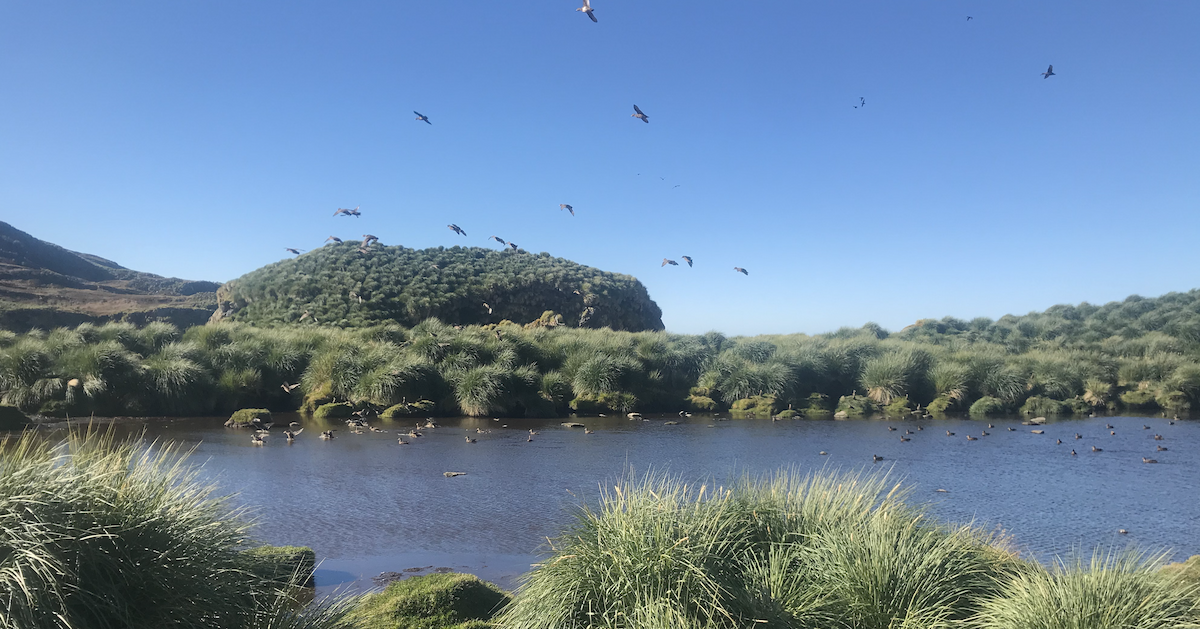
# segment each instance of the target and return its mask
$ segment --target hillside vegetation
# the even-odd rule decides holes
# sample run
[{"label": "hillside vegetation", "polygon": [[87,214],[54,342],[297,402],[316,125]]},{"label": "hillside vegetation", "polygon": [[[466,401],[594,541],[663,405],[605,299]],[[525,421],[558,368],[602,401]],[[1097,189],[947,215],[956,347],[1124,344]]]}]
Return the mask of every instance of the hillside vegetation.
[{"label": "hillside vegetation", "polygon": [[[919,406],[931,412],[1064,414],[1123,410],[1185,414],[1200,404],[1200,290],[1149,299],[1136,297],[1103,306],[1063,306],[1025,316],[965,322],[952,319],[922,322],[891,335],[874,324],[817,336],[798,335],[727,338],[720,334],[680,335],[661,331],[627,332],[546,325],[552,314],[524,326],[513,324],[455,327],[430,319],[410,328],[388,326],[348,329],[313,324],[264,328],[228,322],[179,330],[169,324],[82,326],[21,334],[0,333],[0,402],[43,414],[195,415],[248,407],[290,410],[339,401],[378,410],[428,400],[410,412],[480,415],[552,416],[570,412],[724,410],[747,414],[822,417],[835,414],[906,413]],[[300,383],[295,391],[283,391],[283,383]]]},{"label": "hillside vegetation", "polygon": [[74,252],[36,238],[0,221],[0,328],[15,329],[126,320],[141,323],[157,319],[167,319],[183,325],[194,325],[206,321],[215,306],[215,292],[219,285],[213,282],[181,280],[130,270],[116,263],[94,255]]},{"label": "hillside vegetation", "polygon": [[374,245],[362,253],[358,243],[335,244],[258,269],[223,286],[218,295],[221,304],[217,317],[260,325],[295,323],[356,327],[389,323],[413,326],[430,317],[460,325],[496,323],[506,320],[523,323],[538,319],[546,310],[562,314],[565,326],[608,327],[617,330],[662,330],[661,310],[649,297],[645,287],[633,277],[603,271],[545,254],[458,247],[417,250]]}]

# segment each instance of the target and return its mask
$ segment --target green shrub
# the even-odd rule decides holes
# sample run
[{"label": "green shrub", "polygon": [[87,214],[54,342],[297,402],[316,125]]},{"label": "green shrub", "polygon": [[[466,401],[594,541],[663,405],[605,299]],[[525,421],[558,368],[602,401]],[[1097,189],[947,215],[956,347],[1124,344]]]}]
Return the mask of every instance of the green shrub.
[{"label": "green shrub", "polygon": [[1183,580],[1186,584],[1200,588],[1200,555],[1194,555],[1184,562],[1174,563],[1163,566],[1162,570],[1167,573],[1177,576]]},{"label": "green shrub", "polygon": [[272,418],[271,412],[266,409],[241,409],[234,412],[230,418],[225,424],[225,427],[240,428],[248,427],[254,424],[257,420],[263,423],[271,422]]},{"label": "green shrub", "polygon": [[1164,388],[1156,393],[1155,398],[1155,403],[1164,410],[1176,413],[1184,413],[1191,409],[1191,403],[1188,395],[1181,391],[1169,391]]},{"label": "green shrub", "polygon": [[1014,574],[997,594],[982,603],[974,624],[981,629],[1169,629],[1197,626],[1200,621],[1200,603],[1195,586],[1187,584],[1178,573],[1158,572],[1159,561],[1128,552],[1115,555],[1094,554],[1087,565],[1077,559],[1054,570],[1026,570]]},{"label": "green shrub", "polygon": [[958,400],[956,400],[943,395],[936,398],[927,405],[926,409],[930,414],[937,415],[942,415],[952,408],[956,406]]},{"label": "green shrub", "polygon": [[711,398],[705,396],[695,395],[689,395],[687,399],[687,407],[691,410],[701,412],[715,412],[720,409],[720,405]]},{"label": "green shrub", "polygon": [[196,470],[180,464],[181,452],[175,445],[149,447],[137,442],[114,443],[110,435],[70,433],[66,449],[28,432],[18,439],[1,441],[0,480],[0,588],[5,600],[0,613],[0,626],[29,628],[90,627],[122,627],[154,629],[164,627],[244,627],[252,612],[255,597],[265,593],[257,577],[242,568],[247,564],[237,549],[246,538],[250,526],[225,498],[214,497],[215,486],[199,481]]},{"label": "green shrub", "polygon": [[883,408],[883,412],[886,416],[894,418],[901,418],[909,416],[913,409],[907,396],[896,398],[890,403]]},{"label": "green shrub", "polygon": [[623,483],[603,495],[597,507],[580,510],[576,523],[551,543],[551,556],[526,575],[512,603],[496,620],[505,629],[557,627],[641,627],[732,628],[757,626],[838,629],[942,628],[966,621],[978,600],[995,592],[1003,579],[1022,565],[992,545],[992,538],[971,527],[942,527],[902,501],[907,492],[877,476],[834,474],[806,476],[784,471],[766,477],[744,479],[730,488],[689,485],[657,475]]},{"label": "green shrub", "polygon": [[638,402],[637,396],[631,393],[621,392],[612,392],[594,395],[579,395],[569,403],[569,408],[574,411],[584,413],[614,412],[621,413],[627,413],[636,410]]},{"label": "green shrub", "polygon": [[1076,415],[1085,415],[1090,414],[1093,410],[1092,405],[1081,397],[1076,396],[1064,402],[1065,407],[1063,412],[1069,412]]},{"label": "green shrub", "polygon": [[864,417],[875,413],[879,410],[874,402],[865,396],[854,395],[850,396],[844,396],[840,398],[836,411],[839,413],[844,413],[849,417]]},{"label": "green shrub", "polygon": [[757,417],[770,417],[774,415],[779,407],[779,402],[774,396],[753,396],[751,397],[734,401],[730,408],[731,415],[736,418]]},{"label": "green shrub", "polygon": [[982,416],[1006,413],[1009,407],[1000,399],[993,397],[986,396],[981,398],[972,404],[969,409],[969,414],[973,416]]},{"label": "green shrub", "polygon": [[810,408],[804,409],[803,412],[806,418],[813,419],[829,419],[833,416],[834,412],[823,408]]},{"label": "green shrub", "polygon": [[350,417],[353,412],[353,406],[346,402],[340,403],[328,403],[317,407],[313,414],[314,419],[322,420],[331,419],[345,419]]},{"label": "green shrub", "polygon": [[1032,396],[1026,400],[1019,412],[1024,415],[1041,416],[1059,415],[1069,411],[1069,407],[1066,403],[1043,396]]},{"label": "green shrub", "polygon": [[795,419],[804,415],[801,413],[803,412],[792,409],[787,409],[780,412],[776,417],[781,420],[786,420]]},{"label": "green shrub", "polygon": [[389,407],[380,413],[381,419],[392,419],[404,417],[421,416],[432,413],[437,404],[429,400],[420,400],[411,404],[403,402]]},{"label": "green shrub", "polygon": [[509,603],[509,596],[495,586],[468,574],[449,573],[421,576],[394,582],[381,592],[364,596],[350,617],[363,629],[483,629],[489,627],[491,618]]},{"label": "green shrub", "polygon": [[249,561],[253,572],[265,581],[273,582],[281,586],[297,583],[307,587],[313,587],[314,583],[313,575],[316,563],[315,553],[310,547],[288,546],[269,546],[263,545],[246,550],[242,553]]},{"label": "green shrub", "polygon": [[8,405],[0,405],[0,431],[19,431],[30,425],[30,421],[17,407]]},{"label": "green shrub", "polygon": [[1124,392],[1119,397],[1123,405],[1128,408],[1138,410],[1151,410],[1158,407],[1155,392],[1147,388],[1143,389],[1138,389]]}]

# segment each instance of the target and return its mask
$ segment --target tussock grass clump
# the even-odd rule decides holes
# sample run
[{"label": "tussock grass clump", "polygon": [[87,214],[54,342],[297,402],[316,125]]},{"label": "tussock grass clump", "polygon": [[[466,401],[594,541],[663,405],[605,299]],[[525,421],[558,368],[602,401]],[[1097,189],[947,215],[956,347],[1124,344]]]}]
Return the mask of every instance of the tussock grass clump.
[{"label": "tussock grass clump", "polygon": [[32,432],[0,441],[0,599],[0,627],[30,629],[103,628],[330,628],[346,626],[347,600],[329,600],[303,608],[292,597],[301,579],[262,578],[262,556],[240,552],[247,543],[251,526],[244,514],[216,492],[216,485],[198,480],[198,469],[186,464],[187,453],[175,445],[113,440],[111,433],[71,433],[63,442],[50,442]]},{"label": "tussock grass clump", "polygon": [[351,617],[361,629],[487,629],[493,616],[509,602],[509,596],[492,584],[485,582],[470,574],[449,573],[421,576],[394,582],[381,592],[368,595],[359,602]]},{"label": "tussock grass clump", "polygon": [[252,425],[257,422],[267,423],[272,421],[272,415],[270,411],[266,409],[259,409],[249,408],[235,411],[230,418],[225,424],[226,427],[239,428],[244,428]]},{"label": "tussock grass clump", "polygon": [[1080,558],[1061,563],[1050,570],[1027,570],[1011,576],[997,595],[984,602],[973,624],[980,629],[1137,629],[1193,628],[1200,626],[1200,589],[1195,582],[1188,583],[1179,572],[1158,570],[1163,558],[1129,551],[1110,553],[1096,551],[1087,562]]},{"label": "tussock grass clump", "polygon": [[904,504],[905,491],[881,475],[841,474],[800,475],[792,470],[760,478],[747,478],[729,488],[689,485],[660,475],[624,481],[602,494],[598,507],[582,509],[574,526],[552,543],[551,556],[525,577],[512,604],[497,619],[499,626],[512,629],[540,627],[793,627],[874,629],[951,627],[972,615],[978,602],[998,590],[1000,579],[1021,565],[994,545],[995,539],[970,526],[945,527],[928,520],[920,509]]}]

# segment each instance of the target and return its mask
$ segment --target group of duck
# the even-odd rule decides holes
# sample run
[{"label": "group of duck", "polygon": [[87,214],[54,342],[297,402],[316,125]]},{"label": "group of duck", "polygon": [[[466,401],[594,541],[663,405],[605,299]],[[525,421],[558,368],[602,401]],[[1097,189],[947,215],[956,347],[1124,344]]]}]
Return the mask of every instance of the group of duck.
[{"label": "group of duck", "polygon": [[[1044,416],[1023,422],[1021,424],[1040,426],[1046,422]],[[909,442],[914,431],[906,428],[900,438],[900,442]],[[1144,464],[1158,464],[1158,460],[1148,457],[1141,457]],[[1109,430],[1110,436],[1116,436],[1115,428],[1112,424],[1106,423],[1104,428]],[[1040,435],[1045,434],[1045,428],[1031,429],[1030,433]],[[1165,441],[1163,435],[1157,433],[1152,436],[1155,441]],[[1168,448],[1158,444],[1155,452],[1166,452]],[[1092,445],[1090,450],[1096,453],[1103,452],[1102,448]],[[966,435],[966,441],[978,441],[980,437]],[[885,458],[878,455],[872,455],[873,461],[879,462]],[[945,434],[949,437],[957,436],[955,432],[946,429]],[[1073,439],[1080,440],[1084,438],[1081,433],[1076,432]],[[986,430],[982,430],[980,436],[985,437],[992,435]],[[886,430],[893,432],[899,430],[893,426],[889,425]],[[1070,456],[1077,456],[1076,450],[1070,449]],[[1062,439],[1058,438],[1055,445],[1060,445],[1064,443]],[[1006,431],[1015,432],[1016,428],[1009,426]],[[1143,424],[1143,430],[1150,430],[1151,426]],[[986,428],[993,429],[995,424],[988,423]],[[923,427],[917,424],[916,431],[922,431]],[[1175,420],[1171,420],[1168,425],[1175,425]]]}]

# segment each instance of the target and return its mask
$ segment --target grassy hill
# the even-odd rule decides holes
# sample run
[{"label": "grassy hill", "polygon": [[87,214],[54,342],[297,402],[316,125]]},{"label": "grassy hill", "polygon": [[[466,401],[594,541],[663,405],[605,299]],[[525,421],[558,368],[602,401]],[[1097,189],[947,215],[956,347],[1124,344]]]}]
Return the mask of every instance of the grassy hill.
[{"label": "grassy hill", "polygon": [[116,263],[94,255],[74,252],[34,237],[0,221],[0,327],[11,329],[43,328],[83,323],[127,320],[140,323],[156,319],[166,319],[185,326],[203,322],[214,309],[217,283],[169,278],[128,269]]},{"label": "grassy hill", "polygon": [[458,247],[417,250],[376,245],[361,253],[358,243],[335,244],[258,269],[223,286],[218,293],[220,307],[215,320],[226,319],[260,325],[303,323],[314,325],[361,326],[390,323],[413,326],[430,317],[460,325],[496,323],[506,320],[521,323],[533,322],[549,310],[563,316],[562,325],[632,331],[663,329],[661,311],[639,281],[629,276],[606,272],[545,254]]}]

